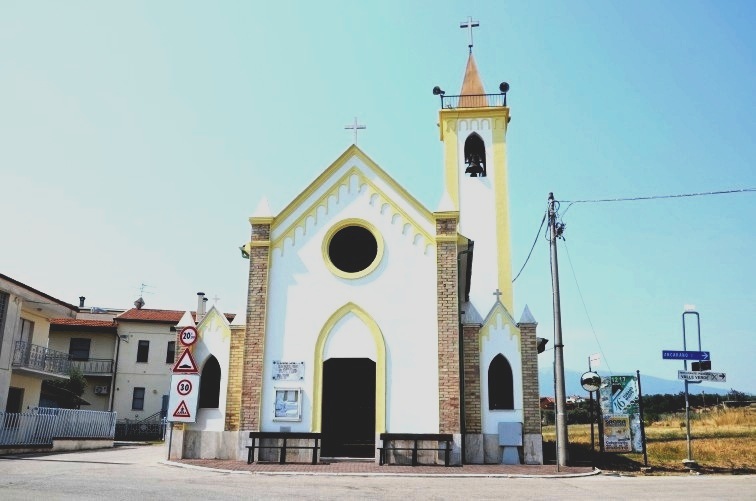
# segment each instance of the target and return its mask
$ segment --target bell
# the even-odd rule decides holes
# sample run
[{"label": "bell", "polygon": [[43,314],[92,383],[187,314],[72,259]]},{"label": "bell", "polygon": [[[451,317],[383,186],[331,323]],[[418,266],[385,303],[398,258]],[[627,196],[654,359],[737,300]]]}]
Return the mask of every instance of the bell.
[{"label": "bell", "polygon": [[479,175],[483,173],[483,169],[480,165],[479,161],[477,157],[472,157],[468,163],[468,166],[465,171],[466,174],[470,174],[470,177],[479,177]]}]

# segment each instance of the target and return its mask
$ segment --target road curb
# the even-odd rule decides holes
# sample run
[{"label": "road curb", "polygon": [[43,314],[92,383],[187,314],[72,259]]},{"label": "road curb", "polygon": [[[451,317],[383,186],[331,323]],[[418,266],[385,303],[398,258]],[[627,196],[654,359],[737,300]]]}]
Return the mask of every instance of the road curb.
[{"label": "road curb", "polygon": [[256,471],[234,470],[225,469],[194,465],[173,461],[164,460],[158,463],[169,466],[203,471],[223,473],[274,476],[333,476],[356,477],[408,477],[431,478],[532,478],[536,479],[547,478],[574,478],[594,476],[602,474],[601,470],[595,469],[591,472],[579,473],[549,474],[538,475],[526,474],[500,473],[462,473],[454,474],[432,473],[384,473],[362,472],[307,472],[283,471],[279,472],[269,471]]}]

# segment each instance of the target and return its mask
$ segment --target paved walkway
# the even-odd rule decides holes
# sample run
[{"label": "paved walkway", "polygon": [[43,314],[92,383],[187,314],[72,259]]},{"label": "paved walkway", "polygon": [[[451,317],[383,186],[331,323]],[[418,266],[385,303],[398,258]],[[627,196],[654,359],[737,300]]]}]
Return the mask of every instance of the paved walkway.
[{"label": "paved walkway", "polygon": [[590,467],[566,467],[557,472],[555,465],[466,465],[459,467],[429,466],[413,466],[390,465],[379,466],[374,462],[342,461],[312,465],[308,463],[290,463],[282,465],[275,463],[258,463],[248,464],[244,461],[208,459],[183,459],[175,461],[165,461],[164,464],[179,466],[208,468],[232,472],[260,474],[309,475],[329,475],[340,476],[344,475],[367,476],[415,476],[466,477],[536,477],[540,478],[590,476],[601,472]]}]

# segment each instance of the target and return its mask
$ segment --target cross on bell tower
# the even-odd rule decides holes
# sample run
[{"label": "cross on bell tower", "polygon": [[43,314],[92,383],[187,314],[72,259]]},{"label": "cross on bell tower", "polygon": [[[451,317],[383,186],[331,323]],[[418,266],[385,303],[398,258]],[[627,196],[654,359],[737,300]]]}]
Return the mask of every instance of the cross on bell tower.
[{"label": "cross on bell tower", "polygon": [[472,17],[469,15],[468,20],[460,23],[460,28],[464,29],[468,29],[469,35],[469,43],[468,45],[470,53],[472,52],[473,42],[473,33],[472,29],[475,27],[479,27],[479,21],[473,21]]}]

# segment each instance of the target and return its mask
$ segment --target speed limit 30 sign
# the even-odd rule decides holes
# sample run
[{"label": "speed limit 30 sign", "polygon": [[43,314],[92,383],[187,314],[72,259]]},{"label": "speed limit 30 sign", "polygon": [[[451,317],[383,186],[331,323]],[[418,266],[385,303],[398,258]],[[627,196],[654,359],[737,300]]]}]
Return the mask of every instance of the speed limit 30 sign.
[{"label": "speed limit 30 sign", "polygon": [[199,388],[199,380],[200,376],[197,374],[173,374],[171,380],[171,387],[167,417],[170,422],[195,422],[197,409]]}]

